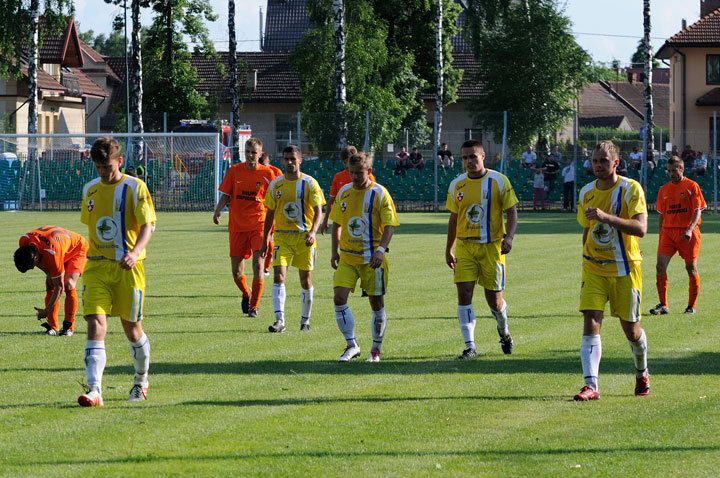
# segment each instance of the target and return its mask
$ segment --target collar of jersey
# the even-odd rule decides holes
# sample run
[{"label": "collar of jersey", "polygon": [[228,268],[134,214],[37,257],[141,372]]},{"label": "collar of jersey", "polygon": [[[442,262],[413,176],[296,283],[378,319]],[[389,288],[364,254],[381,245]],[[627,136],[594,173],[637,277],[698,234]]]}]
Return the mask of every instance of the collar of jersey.
[{"label": "collar of jersey", "polygon": [[466,173],[466,177],[471,180],[479,180],[483,179],[488,175],[490,170],[487,167],[485,171],[486,172],[482,176],[475,178],[470,177],[469,174]]}]

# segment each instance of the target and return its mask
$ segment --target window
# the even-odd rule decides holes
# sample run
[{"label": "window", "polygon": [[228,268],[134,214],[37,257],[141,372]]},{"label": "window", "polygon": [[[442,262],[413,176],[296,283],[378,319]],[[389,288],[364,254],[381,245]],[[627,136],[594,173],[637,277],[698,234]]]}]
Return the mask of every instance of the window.
[{"label": "window", "polygon": [[706,55],[706,84],[720,84],[720,55]]}]

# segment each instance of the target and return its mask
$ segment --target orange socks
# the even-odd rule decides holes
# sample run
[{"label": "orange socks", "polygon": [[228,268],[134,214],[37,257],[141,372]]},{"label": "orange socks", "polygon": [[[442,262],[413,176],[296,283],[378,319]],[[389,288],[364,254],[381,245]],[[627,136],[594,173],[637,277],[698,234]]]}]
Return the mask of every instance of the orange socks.
[{"label": "orange socks", "polygon": [[[54,329],[58,330],[58,315],[59,311],[60,301],[58,300],[53,307],[48,313],[47,319],[48,325]],[[46,290],[45,305],[47,306],[49,302],[53,292],[53,290]]]},{"label": "orange socks", "polygon": [[72,289],[68,290],[66,288],[65,293],[65,306],[64,312],[65,316],[64,321],[69,322],[71,325],[70,330],[74,331],[74,327],[75,317],[77,311],[78,305],[78,298],[76,289]]},{"label": "orange socks", "polygon": [[699,286],[700,282],[699,275],[689,276],[689,295],[688,306],[695,308],[698,294],[699,290]]},{"label": "orange socks", "polygon": [[667,274],[662,275],[656,275],[656,283],[658,294],[660,304],[667,307],[667,291],[668,283]]},{"label": "orange socks", "polygon": [[246,277],[247,276],[243,275],[239,278],[234,278],[235,283],[242,293],[244,297],[248,297],[250,294],[250,290],[247,284]]},{"label": "orange socks", "polygon": [[264,283],[263,279],[258,278],[254,278],[252,284],[252,293],[249,306],[250,310],[257,310],[262,292]]}]

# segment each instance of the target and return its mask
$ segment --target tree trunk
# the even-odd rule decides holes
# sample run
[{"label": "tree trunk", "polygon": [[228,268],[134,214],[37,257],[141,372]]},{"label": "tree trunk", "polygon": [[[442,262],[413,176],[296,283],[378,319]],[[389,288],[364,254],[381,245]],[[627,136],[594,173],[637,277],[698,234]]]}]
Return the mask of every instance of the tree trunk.
[{"label": "tree trunk", "polygon": [[240,124],[240,108],[238,95],[237,64],[236,51],[237,47],[235,31],[235,0],[228,0],[228,20],[229,42],[229,68],[230,90],[232,114],[232,122],[231,126],[232,142],[233,147],[232,151],[233,163],[238,162],[239,140],[238,131]]},{"label": "tree trunk", "polygon": [[437,121],[437,132],[436,145],[439,147],[442,129],[443,107],[444,85],[443,45],[442,34],[443,29],[442,25],[443,19],[443,0],[438,0],[437,5],[437,17],[436,40],[437,70],[437,82],[436,101]]},{"label": "tree trunk", "polygon": [[652,63],[651,30],[650,5],[650,0],[644,0],[644,6],[643,10],[644,18],[644,39],[645,53],[644,76],[644,96],[645,118],[645,133],[647,140],[648,148],[651,152],[654,148],[654,137],[653,130],[654,126],[653,113],[652,90]]},{"label": "tree trunk", "polygon": [[[142,104],[142,98],[143,94],[142,83],[142,63],[141,30],[142,26],[140,20],[140,0],[132,0],[131,10],[132,22],[132,57],[131,64],[133,73],[131,86],[132,90],[131,99],[132,125],[132,131],[135,133],[143,133]],[[133,151],[133,158],[136,164],[141,164],[143,160],[142,155],[143,147],[142,140],[133,141],[134,146]]]},{"label": "tree trunk", "polygon": [[37,134],[38,93],[37,84],[38,49],[39,0],[31,0],[30,9],[31,14],[30,35],[29,42],[30,56],[28,64],[28,79],[29,83],[28,104],[28,134]]},{"label": "tree trunk", "polygon": [[345,115],[346,99],[345,66],[345,36],[344,13],[344,4],[343,0],[333,0],[334,27],[335,35],[335,74],[336,108],[337,148],[338,154],[347,144],[348,129]]}]

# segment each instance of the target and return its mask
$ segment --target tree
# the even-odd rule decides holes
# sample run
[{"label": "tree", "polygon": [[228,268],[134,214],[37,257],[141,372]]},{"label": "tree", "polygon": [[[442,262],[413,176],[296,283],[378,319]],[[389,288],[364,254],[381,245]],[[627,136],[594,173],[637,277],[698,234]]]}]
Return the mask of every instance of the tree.
[{"label": "tree", "polygon": [[[636,50],[633,54],[631,58],[631,67],[638,68],[644,68],[645,62],[645,39],[641,38],[638,42]],[[653,56],[652,61],[652,68],[660,68],[660,62]]]},{"label": "tree", "polygon": [[347,100],[345,69],[345,49],[346,43],[344,0],[333,0],[333,23],[335,51],[334,52],[334,72],[335,94],[335,120],[337,132],[337,138],[336,149],[340,151],[347,146],[348,127],[345,115]]},{"label": "tree", "polygon": [[124,55],[125,45],[124,35],[116,31],[111,32],[109,35],[101,34],[95,36],[92,29],[85,32],[79,32],[79,36],[81,41],[90,46],[101,54],[105,56],[119,57]]},{"label": "tree", "polygon": [[[397,0],[345,0],[345,74],[346,96],[344,112],[348,127],[348,143],[360,145],[364,142],[365,112],[370,112],[371,148],[379,148],[385,142],[395,141],[403,128],[416,128],[415,142],[422,143],[427,141],[429,133],[425,120],[423,93],[433,93],[437,79],[435,56],[426,53],[435,49],[436,10],[433,3],[422,0],[401,1]],[[307,0],[307,10],[312,24],[317,26],[307,31],[292,53],[291,66],[299,73],[303,100],[301,110],[304,130],[319,149],[322,158],[332,158],[337,148],[339,137],[336,118],[335,27],[332,0]],[[447,35],[443,42],[444,60],[448,65],[452,62],[450,38],[457,30],[455,26],[458,10],[452,1],[446,1],[444,23]],[[447,67],[445,74],[445,102],[454,101],[461,73]]]},{"label": "tree", "polygon": [[[643,153],[647,155],[646,151],[653,151],[654,147],[653,118],[652,75],[652,63],[653,55],[651,43],[651,29],[650,0],[644,0],[643,16],[644,20],[644,79],[643,83],[644,103],[644,137],[643,146],[647,148]],[[642,181],[644,187],[646,184],[645,162],[643,160],[643,176]]]},{"label": "tree", "polygon": [[240,105],[238,89],[237,74],[238,70],[236,53],[237,47],[235,25],[235,0],[228,0],[228,20],[229,42],[229,51],[228,55],[229,65],[229,73],[232,119],[232,144],[235,146],[232,151],[233,161],[238,160],[236,156],[240,145],[238,145],[239,137],[238,131],[240,127]]},{"label": "tree", "polygon": [[512,0],[471,0],[468,14],[468,27],[475,57],[481,66],[475,80],[483,85],[482,94],[471,101],[474,121],[482,128],[491,132],[498,138],[503,134],[503,111],[508,111],[508,144],[514,149],[521,149],[538,137],[542,137],[563,126],[572,117],[574,105],[586,79],[588,55],[575,41],[569,20],[559,9],[556,0],[528,0],[528,7]]}]

